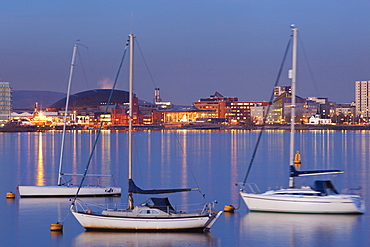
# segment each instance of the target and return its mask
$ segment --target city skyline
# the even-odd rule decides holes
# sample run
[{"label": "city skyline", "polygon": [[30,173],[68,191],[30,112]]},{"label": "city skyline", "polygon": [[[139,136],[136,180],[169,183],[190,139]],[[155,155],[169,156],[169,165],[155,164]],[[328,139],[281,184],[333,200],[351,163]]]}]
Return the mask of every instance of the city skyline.
[{"label": "city skyline", "polygon": [[[304,97],[324,97],[339,103],[348,103],[354,101],[355,81],[369,80],[370,32],[367,27],[370,18],[367,14],[370,3],[361,0],[356,2],[342,1],[295,1],[291,0],[275,1],[157,1],[127,1],[51,2],[43,0],[36,0],[31,3],[24,1],[8,1],[3,6],[0,17],[2,38],[0,42],[0,81],[9,81],[14,90],[31,90],[65,92],[74,43],[81,43],[72,88],[72,93],[110,86],[115,78],[128,34],[133,32],[137,37],[135,60],[135,93],[142,99],[153,100],[155,87],[160,88],[162,101],[170,101],[176,104],[187,104],[218,91],[225,96],[237,97],[241,100],[256,101],[269,100],[282,58],[291,33],[289,25],[293,23],[299,28],[298,69],[298,84],[297,95]],[[287,77],[290,61],[289,55],[278,85],[291,85]],[[127,69],[122,70],[117,89],[127,90]]]}]

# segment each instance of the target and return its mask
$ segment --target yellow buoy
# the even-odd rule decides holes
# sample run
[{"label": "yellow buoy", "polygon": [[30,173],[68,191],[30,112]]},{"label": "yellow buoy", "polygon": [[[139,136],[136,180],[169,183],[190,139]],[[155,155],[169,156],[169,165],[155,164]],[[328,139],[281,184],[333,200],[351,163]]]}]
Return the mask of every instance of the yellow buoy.
[{"label": "yellow buoy", "polygon": [[11,192],[7,192],[6,194],[6,198],[9,199],[15,199],[15,193]]},{"label": "yellow buoy", "polygon": [[224,212],[234,213],[235,209],[235,207],[231,205],[225,205],[224,208]]},{"label": "yellow buoy", "polygon": [[297,151],[295,155],[295,158],[294,163],[297,169],[299,169],[301,164],[301,160],[299,151]]},{"label": "yellow buoy", "polygon": [[51,224],[50,227],[50,231],[56,231],[60,232],[63,231],[63,224],[61,224],[58,222],[54,224]]}]

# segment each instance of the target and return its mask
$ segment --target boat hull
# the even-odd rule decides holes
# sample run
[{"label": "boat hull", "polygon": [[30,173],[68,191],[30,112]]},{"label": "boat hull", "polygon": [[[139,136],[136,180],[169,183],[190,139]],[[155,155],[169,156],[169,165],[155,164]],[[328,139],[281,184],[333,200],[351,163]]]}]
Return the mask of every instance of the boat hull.
[{"label": "boat hull", "polygon": [[361,214],[365,212],[365,206],[363,200],[359,197],[355,196],[343,195],[315,196],[281,196],[240,192],[240,194],[250,211],[272,212],[291,213],[302,213],[325,214]]},{"label": "boat hull", "polygon": [[81,212],[77,212],[71,209],[72,213],[83,227],[87,230],[94,231],[204,231],[210,228],[222,212],[210,215],[206,214],[200,214],[195,216],[151,217],[135,217],[113,216]]},{"label": "boat hull", "polygon": [[[79,186],[18,186],[18,189],[20,197],[68,197],[75,196]],[[82,186],[79,192],[79,196],[121,196],[121,188],[117,187],[112,187],[90,186]]]}]

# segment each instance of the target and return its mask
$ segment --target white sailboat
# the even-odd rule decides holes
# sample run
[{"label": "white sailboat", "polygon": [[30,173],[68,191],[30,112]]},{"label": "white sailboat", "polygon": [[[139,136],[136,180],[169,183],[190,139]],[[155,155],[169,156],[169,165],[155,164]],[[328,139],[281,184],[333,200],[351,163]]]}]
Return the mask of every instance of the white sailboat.
[{"label": "white sailboat", "polygon": [[[60,156],[59,165],[58,180],[58,184],[54,186],[33,186],[19,185],[17,187],[20,197],[73,197],[77,192],[79,186],[75,185],[72,185],[67,182],[63,182],[63,176],[82,176],[82,174],[77,174],[65,173],[62,171],[63,157],[65,139],[66,127],[67,123],[66,121],[68,113],[68,109],[73,71],[75,64],[75,60],[78,44],[75,44],[73,50],[72,59],[69,76],[68,86],[66,98],[66,103],[64,119],[63,131],[62,136]],[[80,188],[80,196],[121,196],[121,187],[108,187],[97,185],[90,185],[88,186],[84,186]],[[105,177],[109,176],[110,177],[113,175],[103,174],[88,174],[87,176]]]},{"label": "white sailboat", "polygon": [[300,163],[299,152],[294,160],[294,128],[296,84],[297,44],[297,31],[299,30],[292,25],[292,35],[293,39],[292,56],[292,69],[291,77],[292,81],[291,122],[290,145],[290,173],[289,188],[276,190],[271,190],[263,193],[259,193],[258,187],[251,184],[245,184],[241,190],[240,194],[250,211],[290,213],[312,213],[335,214],[361,214],[365,212],[365,206],[364,201],[361,196],[357,195],[341,194],[336,191],[331,181],[315,181],[315,186],[305,186],[301,188],[296,188],[294,184],[294,178],[303,176],[329,174],[343,173],[343,171],[337,170],[324,170],[300,171],[295,168],[295,164]]},{"label": "white sailboat", "polygon": [[143,190],[136,186],[133,180],[132,165],[132,123],[133,115],[132,111],[133,93],[133,67],[134,35],[130,34],[129,37],[130,50],[129,75],[129,110],[128,157],[128,169],[129,167],[128,178],[129,185],[128,192],[128,209],[107,209],[97,213],[93,212],[89,209],[84,207],[79,201],[74,200],[70,209],[72,213],[83,227],[87,230],[110,231],[205,231],[210,229],[217,219],[222,213],[222,211],[216,213],[212,211],[213,203],[205,204],[203,208],[198,212],[188,213],[176,211],[169,201],[167,197],[161,198],[151,198],[142,204],[134,206],[133,194],[158,194],[180,192],[194,190],[198,189],[188,189],[190,188],[180,189]]}]

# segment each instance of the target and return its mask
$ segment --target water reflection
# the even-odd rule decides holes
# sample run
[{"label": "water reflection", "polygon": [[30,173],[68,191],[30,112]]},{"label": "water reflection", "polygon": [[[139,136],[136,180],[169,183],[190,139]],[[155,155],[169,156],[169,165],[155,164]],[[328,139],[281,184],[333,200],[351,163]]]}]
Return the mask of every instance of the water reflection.
[{"label": "water reflection", "polygon": [[36,185],[39,186],[44,186],[45,184],[45,179],[44,177],[45,173],[44,169],[43,152],[43,137],[42,132],[39,132],[37,140],[35,137],[35,146],[39,147],[38,148],[37,159],[36,181]]},{"label": "water reflection", "polygon": [[164,165],[167,164],[168,164],[170,159],[170,154],[172,150],[170,149],[171,145],[169,133],[165,132],[162,132],[161,139],[161,149],[160,153],[161,155],[160,160],[160,164],[159,169],[160,167],[160,172],[159,176],[161,177],[161,182],[162,182],[160,186],[164,188],[163,181],[166,181],[168,168]]},{"label": "water reflection", "polygon": [[259,213],[254,212],[246,214],[241,220],[240,224],[240,235],[246,238],[254,235],[263,236],[263,239],[258,240],[268,243],[274,243],[275,246],[317,246],[323,244],[327,246],[349,246],[353,245],[353,239],[349,238],[356,235],[355,225],[361,218],[361,216],[353,215],[321,215],[303,214]]},{"label": "water reflection", "polygon": [[[231,135],[231,151],[230,170],[230,181],[229,185],[230,187],[230,191],[236,190],[237,188],[235,185],[235,181],[238,181],[237,163],[238,159],[238,150],[239,150],[237,145],[238,143],[237,132],[232,130]],[[237,193],[231,193],[231,204],[237,205],[236,204],[239,199],[239,194]]]},{"label": "water reflection", "polygon": [[[43,209],[43,210],[56,211],[60,212],[61,209],[67,212],[68,207],[71,203],[69,198],[20,198],[18,199],[19,211],[21,213],[34,213],[35,211]],[[61,218],[57,220],[61,221]]]},{"label": "water reflection", "polygon": [[72,246],[141,246],[156,246],[160,247],[173,246],[217,246],[217,239],[213,237],[211,233],[135,233],[107,232],[82,232],[78,237],[73,240]]},{"label": "water reflection", "polygon": [[[23,198],[14,200],[0,200],[0,206],[3,210],[3,219],[0,223],[0,229],[4,229],[2,239],[3,246],[11,246],[17,238],[16,246],[26,246],[37,238],[47,246],[94,246],[98,245],[121,246],[136,246],[157,244],[157,246],[215,246],[366,246],[370,240],[369,234],[370,226],[368,213],[361,216],[346,216],[246,213],[247,209],[242,201],[240,209],[234,214],[223,214],[211,229],[212,235],[183,234],[105,233],[85,232],[74,218],[68,217],[64,225],[65,230],[62,235],[50,235],[49,224],[65,218],[69,211],[70,202],[66,198],[40,199]],[[206,195],[207,201],[218,200],[217,210],[228,204],[238,205],[239,195],[235,183],[243,180],[259,131],[188,131],[139,131],[134,133],[136,163],[135,174],[138,184],[144,188],[191,187],[198,185]],[[331,169],[344,169],[345,173],[333,178],[337,189],[362,185],[362,195],[370,206],[369,176],[370,144],[370,131],[347,131],[343,132],[309,131],[297,132],[297,148],[302,151],[302,169],[326,168]],[[61,132],[43,133],[0,133],[1,158],[0,188],[3,194],[14,189],[19,183],[33,185],[40,181],[47,185],[56,183],[58,169]],[[289,134],[283,131],[267,131],[263,135],[248,181],[257,183],[261,190],[265,190],[274,185],[288,186],[288,158]],[[98,173],[105,161],[109,161],[115,177],[121,176],[122,180],[117,180],[123,191],[127,191],[127,131],[111,131],[103,134],[102,139],[98,144],[91,166],[91,173]],[[81,173],[84,169],[96,135],[95,131],[67,132],[65,156],[65,171]],[[197,193],[180,193],[168,196],[173,204],[201,202],[203,198]],[[119,205],[127,200],[124,195],[120,198],[83,198],[84,202],[106,206]],[[308,185],[313,184],[309,178],[299,178],[296,182]],[[147,197],[137,195],[136,203],[144,202]]]},{"label": "water reflection", "polygon": [[[97,162],[95,163],[101,164],[96,168],[99,170],[98,174],[108,174],[108,175],[112,174],[111,163],[112,163],[111,158],[111,148],[112,150],[111,143],[111,136],[112,136],[110,131],[102,131],[101,138],[101,155],[96,155]],[[102,178],[97,178],[104,181],[103,185],[104,184],[106,184],[111,179],[106,177],[100,177]],[[101,180],[97,182],[100,184]]]},{"label": "water reflection", "polygon": [[[188,171],[187,144],[187,131],[183,131],[179,132],[178,131],[178,136],[180,133],[184,134],[181,137],[180,149],[180,153],[182,150],[182,155],[180,155],[181,168],[180,173],[181,173],[180,177],[181,181],[181,187],[183,188],[188,187],[188,176],[187,171]],[[187,204],[189,199],[188,197],[188,193],[184,193],[184,194],[181,199],[182,199],[182,205],[186,205]],[[188,210],[188,208],[185,209]]]}]

